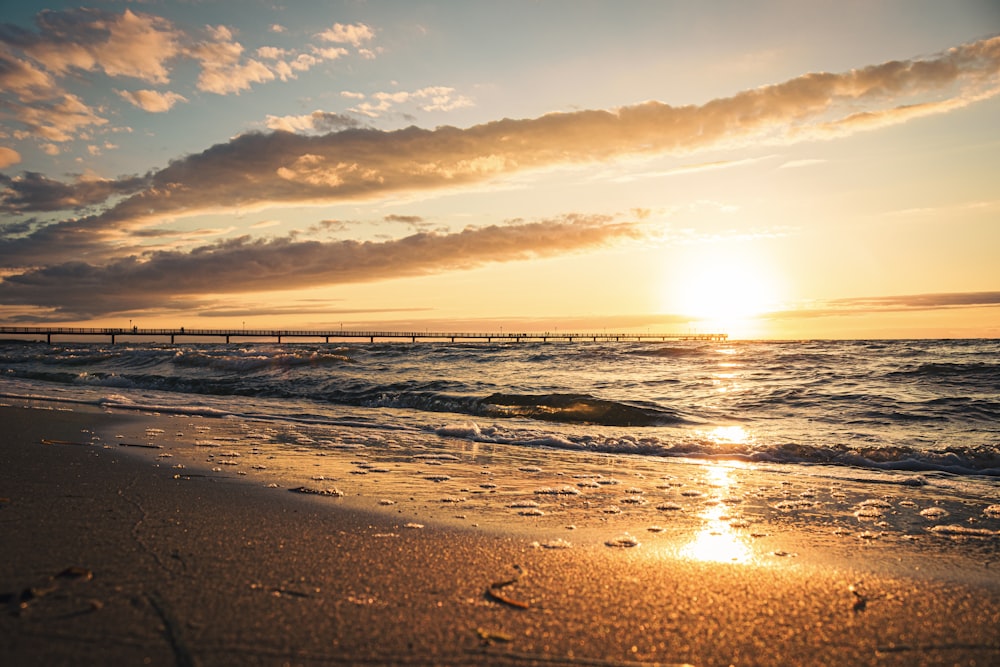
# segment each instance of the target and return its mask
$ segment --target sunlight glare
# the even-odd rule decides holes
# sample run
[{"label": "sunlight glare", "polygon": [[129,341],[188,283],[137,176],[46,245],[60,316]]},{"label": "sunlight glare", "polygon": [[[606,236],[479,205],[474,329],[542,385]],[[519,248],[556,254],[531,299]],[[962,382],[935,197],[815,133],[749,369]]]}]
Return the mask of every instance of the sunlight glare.
[{"label": "sunlight glare", "polygon": [[717,444],[746,444],[750,439],[750,435],[744,427],[736,425],[730,426],[719,426],[706,433],[707,438]]},{"label": "sunlight glare", "polygon": [[735,337],[742,337],[759,329],[755,321],[765,313],[778,308],[780,303],[778,284],[771,269],[748,249],[711,247],[685,257],[681,263],[675,267],[664,293],[664,310],[688,317],[700,328],[724,331]]}]

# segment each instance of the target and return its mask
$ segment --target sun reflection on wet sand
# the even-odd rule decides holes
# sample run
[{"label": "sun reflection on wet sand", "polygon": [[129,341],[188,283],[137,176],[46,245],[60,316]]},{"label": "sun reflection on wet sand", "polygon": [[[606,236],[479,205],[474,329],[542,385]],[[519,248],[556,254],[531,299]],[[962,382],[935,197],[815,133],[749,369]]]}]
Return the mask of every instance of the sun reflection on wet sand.
[{"label": "sun reflection on wet sand", "polygon": [[710,465],[706,467],[706,482],[719,490],[719,496],[714,503],[708,505],[699,516],[704,522],[691,541],[684,545],[679,552],[681,557],[707,562],[747,564],[754,561],[754,552],[749,543],[747,536],[734,529],[730,523],[729,507],[720,501],[728,495],[734,484],[731,467],[719,465]]}]

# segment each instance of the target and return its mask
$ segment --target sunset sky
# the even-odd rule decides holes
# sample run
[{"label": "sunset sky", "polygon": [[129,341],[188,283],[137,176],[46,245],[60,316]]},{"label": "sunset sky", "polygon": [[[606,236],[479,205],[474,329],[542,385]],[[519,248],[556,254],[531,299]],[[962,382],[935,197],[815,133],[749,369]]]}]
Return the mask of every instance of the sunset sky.
[{"label": "sunset sky", "polygon": [[90,5],[0,0],[0,325],[330,328],[421,330],[727,331],[734,336],[774,338],[1000,337],[1000,4],[996,0],[780,2],[565,1],[453,2],[96,1]]}]

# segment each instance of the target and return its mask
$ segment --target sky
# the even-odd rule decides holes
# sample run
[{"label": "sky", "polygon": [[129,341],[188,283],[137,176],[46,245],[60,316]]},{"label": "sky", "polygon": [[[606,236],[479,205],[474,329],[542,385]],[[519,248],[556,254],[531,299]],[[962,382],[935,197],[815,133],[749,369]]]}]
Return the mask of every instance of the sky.
[{"label": "sky", "polygon": [[517,0],[494,2],[100,1],[88,4],[0,0],[0,322],[4,325],[468,331],[725,332],[738,339],[1000,337],[1000,2],[993,0],[770,1]]}]

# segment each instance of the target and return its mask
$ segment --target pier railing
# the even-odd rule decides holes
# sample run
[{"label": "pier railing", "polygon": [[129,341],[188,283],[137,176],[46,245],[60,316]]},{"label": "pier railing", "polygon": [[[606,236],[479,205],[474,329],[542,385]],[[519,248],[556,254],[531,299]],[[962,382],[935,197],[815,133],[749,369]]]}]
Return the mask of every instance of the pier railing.
[{"label": "pier railing", "polygon": [[224,339],[226,343],[236,340],[274,340],[279,343],[291,339],[323,340],[327,342],[362,339],[370,342],[391,340],[464,342],[581,341],[606,342],[686,340],[724,342],[728,337],[727,333],[696,333],[558,332],[503,332],[366,331],[347,329],[325,330],[229,329],[147,328],[97,328],[0,326],[0,336],[26,336],[36,339],[44,339],[51,344],[54,336],[67,338],[88,337],[108,337],[113,345],[120,339],[157,338],[173,343],[181,339]]}]

